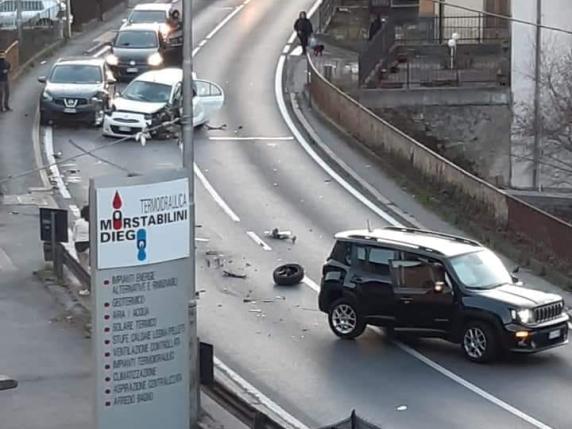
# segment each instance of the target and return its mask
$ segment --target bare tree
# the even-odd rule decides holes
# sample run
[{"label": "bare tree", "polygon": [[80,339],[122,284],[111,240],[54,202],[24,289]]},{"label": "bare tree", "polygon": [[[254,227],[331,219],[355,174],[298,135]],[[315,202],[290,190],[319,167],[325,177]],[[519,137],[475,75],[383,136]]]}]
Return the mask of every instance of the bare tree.
[{"label": "bare tree", "polygon": [[513,132],[520,150],[517,158],[526,161],[535,162],[535,137],[537,130],[537,123],[540,128],[539,152],[538,161],[542,171],[542,181],[544,186],[553,187],[572,187],[572,50],[558,52],[550,51],[543,53],[542,67],[539,80],[540,90],[540,105],[539,120],[537,121],[533,103],[519,103],[515,108],[514,128]]}]

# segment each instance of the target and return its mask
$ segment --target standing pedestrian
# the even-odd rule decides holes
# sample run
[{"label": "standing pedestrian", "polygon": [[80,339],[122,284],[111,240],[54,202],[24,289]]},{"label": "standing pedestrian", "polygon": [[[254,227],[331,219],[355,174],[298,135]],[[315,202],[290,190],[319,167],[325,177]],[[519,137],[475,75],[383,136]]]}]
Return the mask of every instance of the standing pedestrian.
[{"label": "standing pedestrian", "polygon": [[[74,246],[80,263],[84,268],[89,269],[89,206],[84,206],[80,212],[80,217],[74,224],[72,237],[74,242]],[[89,289],[80,290],[80,295],[89,295]]]},{"label": "standing pedestrian", "polygon": [[311,21],[306,17],[306,11],[301,11],[299,16],[294,25],[294,29],[296,32],[300,42],[302,49],[303,55],[306,55],[306,51],[308,43],[310,37],[313,33],[313,29]]},{"label": "standing pedestrian", "polygon": [[10,92],[9,77],[9,73],[11,68],[11,64],[7,60],[5,51],[0,50],[0,112],[12,110],[9,105]]}]

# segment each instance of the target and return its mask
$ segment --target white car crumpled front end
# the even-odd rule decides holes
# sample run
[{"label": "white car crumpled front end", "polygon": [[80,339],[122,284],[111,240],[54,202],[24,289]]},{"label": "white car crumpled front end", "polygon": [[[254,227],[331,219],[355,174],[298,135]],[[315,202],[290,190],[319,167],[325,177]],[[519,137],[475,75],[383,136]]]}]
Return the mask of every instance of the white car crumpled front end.
[{"label": "white car crumpled front end", "polygon": [[122,137],[133,136],[150,128],[152,121],[150,115],[131,112],[114,111],[105,115],[103,123],[103,135],[113,137]]}]

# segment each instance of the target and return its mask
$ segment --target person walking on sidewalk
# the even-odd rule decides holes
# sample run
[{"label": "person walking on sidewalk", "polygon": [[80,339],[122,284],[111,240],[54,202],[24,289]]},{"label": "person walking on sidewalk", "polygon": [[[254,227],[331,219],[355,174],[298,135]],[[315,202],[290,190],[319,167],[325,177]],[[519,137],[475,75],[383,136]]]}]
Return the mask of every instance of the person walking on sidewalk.
[{"label": "person walking on sidewalk", "polygon": [[[89,269],[89,206],[84,206],[80,212],[80,217],[74,224],[72,237],[74,242],[74,246],[80,263],[84,268]],[[80,290],[80,295],[89,295],[89,289]]]},{"label": "person walking on sidewalk", "polygon": [[313,34],[313,29],[311,21],[306,17],[306,11],[301,11],[299,16],[294,25],[294,29],[296,32],[300,42],[302,49],[303,55],[306,55],[306,52],[310,36]]},{"label": "person walking on sidewalk", "polygon": [[11,109],[9,105],[10,92],[9,79],[9,73],[11,68],[11,64],[7,61],[5,52],[0,49],[0,111],[10,111]]}]

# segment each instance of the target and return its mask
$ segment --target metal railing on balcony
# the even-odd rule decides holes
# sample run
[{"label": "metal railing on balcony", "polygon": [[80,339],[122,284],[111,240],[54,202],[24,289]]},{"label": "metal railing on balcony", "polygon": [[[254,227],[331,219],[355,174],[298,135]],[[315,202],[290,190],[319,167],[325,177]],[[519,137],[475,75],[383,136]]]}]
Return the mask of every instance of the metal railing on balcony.
[{"label": "metal railing on balcony", "polygon": [[391,51],[396,44],[395,33],[395,27],[391,22],[387,22],[383,26],[375,35],[369,43],[366,49],[360,53],[358,63],[359,61],[359,82],[363,84],[377,66],[386,67],[390,57]]}]

